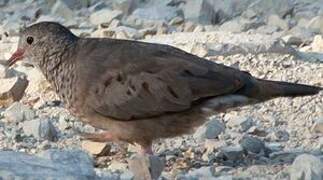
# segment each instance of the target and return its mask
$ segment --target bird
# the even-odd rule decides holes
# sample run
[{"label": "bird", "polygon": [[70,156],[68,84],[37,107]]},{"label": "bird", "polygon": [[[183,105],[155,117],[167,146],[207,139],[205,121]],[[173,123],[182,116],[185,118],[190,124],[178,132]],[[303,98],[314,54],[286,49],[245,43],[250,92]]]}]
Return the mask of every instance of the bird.
[{"label": "bird", "polygon": [[279,97],[292,97],[312,95],[319,93],[322,87],[278,81],[265,80],[254,77],[247,71],[243,71],[199,57],[172,46],[138,41],[107,38],[82,38],[75,35],[67,28],[57,22],[40,22],[29,26],[21,31],[17,49],[7,61],[9,67],[21,60],[29,61],[42,72],[71,114],[82,121],[104,131],[85,135],[90,140],[102,142],[124,142],[140,145],[142,154],[153,154],[152,144],[156,139],[170,138],[193,133],[197,128],[205,123],[210,116],[242,106],[255,104]]}]

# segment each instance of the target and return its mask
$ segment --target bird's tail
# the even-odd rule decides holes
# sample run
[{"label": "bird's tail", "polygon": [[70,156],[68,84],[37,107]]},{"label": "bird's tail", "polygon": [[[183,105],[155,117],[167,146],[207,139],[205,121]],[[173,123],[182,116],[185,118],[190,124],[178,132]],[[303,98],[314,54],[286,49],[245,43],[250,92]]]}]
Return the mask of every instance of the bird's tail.
[{"label": "bird's tail", "polygon": [[251,93],[249,97],[262,101],[270,99],[277,97],[293,97],[302,96],[313,95],[319,93],[323,88],[321,87],[293,83],[278,81],[272,81],[268,80],[256,79],[255,88],[256,89],[252,90],[256,92]]}]

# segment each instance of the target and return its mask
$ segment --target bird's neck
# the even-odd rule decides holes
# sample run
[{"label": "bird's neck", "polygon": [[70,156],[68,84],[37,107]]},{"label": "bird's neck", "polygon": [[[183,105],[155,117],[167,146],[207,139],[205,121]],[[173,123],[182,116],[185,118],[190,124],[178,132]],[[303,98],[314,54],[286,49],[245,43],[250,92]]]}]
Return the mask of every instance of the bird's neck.
[{"label": "bird's neck", "polygon": [[64,102],[65,104],[69,104],[69,102],[71,91],[71,87],[67,87],[73,82],[71,81],[75,81],[75,63],[72,56],[74,47],[72,46],[74,45],[66,45],[68,46],[63,46],[62,48],[55,50],[51,50],[46,53],[44,53],[43,60],[41,64],[39,64],[39,67],[43,73],[46,78],[50,83]]}]

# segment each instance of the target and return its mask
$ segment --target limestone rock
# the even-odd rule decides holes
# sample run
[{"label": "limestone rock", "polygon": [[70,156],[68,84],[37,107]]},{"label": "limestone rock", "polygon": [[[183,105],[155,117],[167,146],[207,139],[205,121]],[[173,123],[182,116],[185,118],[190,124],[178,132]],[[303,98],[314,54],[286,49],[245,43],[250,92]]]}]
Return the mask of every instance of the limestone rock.
[{"label": "limestone rock", "polygon": [[82,148],[91,154],[96,155],[101,155],[99,156],[107,154],[110,150],[111,147],[106,143],[99,142],[95,142],[86,140],[87,141],[82,141]]},{"label": "limestone rock", "polygon": [[38,119],[40,118],[28,121],[24,121],[22,125],[22,127],[24,132],[27,136],[31,136],[31,135],[38,139],[45,139],[51,141],[56,141],[58,137],[56,128],[54,126],[49,119]]},{"label": "limestone rock", "polygon": [[92,160],[86,153],[79,151],[68,151],[50,150],[42,153],[41,157],[34,156],[23,153],[18,152],[4,151],[0,152],[0,177],[7,179],[33,179],[36,177],[40,179],[69,179],[73,180],[84,179],[95,179],[95,172],[93,166]]},{"label": "limestone rock", "polygon": [[26,89],[28,85],[28,80],[24,77],[11,77],[13,78],[0,79],[0,106],[5,107],[9,106],[12,103],[16,101],[19,101],[23,96]]},{"label": "limestone rock", "polygon": [[323,164],[320,158],[314,156],[309,154],[302,154],[295,159],[290,169],[290,179],[305,179],[318,180],[323,179]]},{"label": "limestone rock", "polygon": [[17,102],[16,102],[11,105],[11,106],[6,109],[4,113],[4,118],[5,116],[6,121],[14,123],[21,122],[25,120],[31,120],[35,115],[34,111],[27,107],[21,103]]},{"label": "limestone rock", "polygon": [[160,157],[154,156],[136,155],[132,157],[129,162],[129,167],[132,172],[134,175],[134,179],[137,180],[143,180],[158,179],[158,178],[163,170],[164,168],[164,162],[163,162],[158,158]]},{"label": "limestone rock", "polygon": [[101,10],[100,10],[91,14],[90,18],[90,22],[95,25],[96,25],[105,24],[103,23],[109,24],[113,19],[120,18],[122,15],[122,11],[117,10],[103,9]]}]

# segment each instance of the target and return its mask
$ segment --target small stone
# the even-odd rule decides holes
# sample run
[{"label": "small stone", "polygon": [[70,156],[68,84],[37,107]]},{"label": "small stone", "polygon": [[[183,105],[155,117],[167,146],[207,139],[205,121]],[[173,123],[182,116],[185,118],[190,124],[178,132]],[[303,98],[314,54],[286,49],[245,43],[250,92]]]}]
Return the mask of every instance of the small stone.
[{"label": "small stone", "polygon": [[187,32],[193,32],[196,26],[193,22],[187,21],[189,22],[185,22],[184,26],[184,30],[182,31]]},{"label": "small stone", "polygon": [[211,167],[202,167],[198,169],[194,169],[188,172],[188,176],[198,179],[209,179],[213,178],[213,173]]},{"label": "small stone", "polygon": [[320,118],[316,120],[312,129],[314,132],[319,133],[323,133],[323,118]]},{"label": "small stone", "polygon": [[194,136],[194,138],[201,140],[206,139],[214,139],[218,137],[219,135],[225,131],[225,127],[224,124],[217,119],[213,119],[209,121],[204,125],[199,128],[198,129],[195,133]]},{"label": "small stone", "polygon": [[127,169],[127,165],[126,163],[122,163],[118,161],[114,160],[115,161],[112,161],[108,169],[112,171],[113,172],[119,172],[117,171],[121,172],[125,171]]},{"label": "small stone", "polygon": [[68,151],[52,150],[47,151],[43,152],[38,156],[34,156],[27,154],[19,152],[7,151],[0,151],[0,168],[1,170],[0,175],[2,179],[68,179],[74,180],[79,179],[96,179],[93,163],[92,159],[85,153],[81,151],[72,150]]},{"label": "small stone", "polygon": [[193,1],[186,1],[185,5],[183,7],[183,11],[186,22],[187,20],[203,24],[211,24],[216,22],[220,20],[215,18],[221,18],[217,16],[214,8],[213,7],[211,2],[206,0],[195,0]]},{"label": "small stone", "polygon": [[110,151],[111,147],[107,143],[97,142],[96,142],[85,140],[86,141],[82,141],[82,148],[88,152],[93,155],[97,155],[102,156],[107,155]]},{"label": "small stone", "polygon": [[160,160],[159,157],[155,156],[151,156],[141,155],[137,154],[132,157],[131,158],[129,161],[129,168],[132,172],[134,175],[134,179],[158,179],[158,178],[161,174],[164,168],[165,164],[165,163]]},{"label": "small stone", "polygon": [[259,139],[255,137],[250,136],[246,136],[244,137],[243,137],[240,143],[241,146],[245,151],[257,154],[260,153],[265,153],[266,148],[264,142]]},{"label": "small stone", "polygon": [[7,4],[9,0],[0,0],[0,7],[2,7],[6,5]]},{"label": "small stone", "polygon": [[51,141],[55,141],[58,139],[58,135],[56,129],[49,119],[36,119],[32,120],[23,122],[22,126],[24,133],[28,136],[32,136],[38,139],[45,139]]},{"label": "small stone", "polygon": [[310,21],[305,21],[309,24],[306,25],[306,28],[311,30],[312,32],[317,33],[323,33],[323,24],[322,20],[323,16],[315,16],[317,17],[313,17]]},{"label": "small stone", "polygon": [[140,0],[114,0],[113,2],[112,0],[112,5],[113,9],[119,10],[128,15],[132,13],[140,4]]},{"label": "small stone", "polygon": [[106,23],[106,24],[110,24],[111,23],[113,19],[117,19],[121,17],[122,15],[122,11],[116,10],[103,9],[101,10],[100,10],[91,14],[90,18],[90,22],[94,25],[98,25]]},{"label": "small stone", "polygon": [[229,160],[231,160],[235,161],[241,159],[243,156],[243,148],[239,145],[235,145],[231,146],[226,146],[228,147],[221,148],[219,156]]},{"label": "small stone", "polygon": [[167,1],[160,0],[158,1],[148,1],[145,6],[138,8],[133,11],[132,16],[133,16],[139,19],[144,20],[164,21],[168,21],[172,19],[177,16],[177,8],[169,6],[167,6]]},{"label": "small stone", "polygon": [[134,179],[133,172],[132,174],[129,170],[125,170],[125,172],[124,170],[120,176],[120,180],[133,180]]},{"label": "small stone", "polygon": [[317,52],[323,52],[323,39],[322,35],[316,35],[314,38],[314,39],[311,45],[312,49],[312,51]]},{"label": "small stone", "polygon": [[287,35],[283,37],[282,36],[282,40],[289,45],[294,45],[298,46],[302,44],[303,42],[304,41],[300,38],[292,35]]},{"label": "small stone", "polygon": [[184,21],[185,20],[181,17],[176,17],[172,19],[169,23],[169,25],[179,25],[183,23]]},{"label": "small stone", "polygon": [[289,133],[287,131],[283,130],[274,130],[274,131],[269,134],[268,134],[266,138],[271,140],[272,141],[288,141],[289,139]]},{"label": "small stone", "polygon": [[9,107],[5,110],[4,115],[5,119],[9,122],[21,122],[25,120],[30,120],[34,118],[35,116],[35,112],[21,103],[17,102],[15,102]]},{"label": "small stone", "polygon": [[323,164],[320,158],[314,156],[309,154],[302,154],[295,159],[291,167],[290,168],[290,179],[303,179],[319,180],[323,178]]},{"label": "small stone", "polygon": [[275,15],[270,15],[267,20],[267,24],[271,26],[275,26],[283,30],[288,30],[289,28],[288,22],[287,22],[279,17],[280,16],[273,14]]},{"label": "small stone", "polygon": [[64,1],[60,0],[56,0],[56,2],[53,6],[50,13],[55,14],[59,16],[64,18],[65,20],[69,21],[73,21],[74,17],[74,14],[72,10],[66,5]]},{"label": "small stone", "polygon": [[7,69],[9,68],[4,65],[0,64],[0,78],[11,78],[15,76],[16,72],[12,69]]},{"label": "small stone", "polygon": [[233,116],[232,118],[231,116],[227,123],[227,126],[232,128],[236,128],[240,131],[244,132],[248,130],[248,129],[252,127],[253,123],[253,121],[251,117],[243,116],[242,117],[238,116]]},{"label": "small stone", "polygon": [[4,107],[8,107],[11,104],[16,101],[19,101],[23,96],[28,85],[28,80],[24,77],[12,77],[14,78],[0,79],[0,106]]}]

